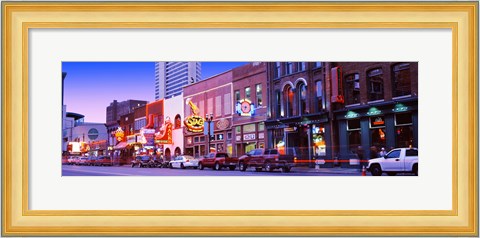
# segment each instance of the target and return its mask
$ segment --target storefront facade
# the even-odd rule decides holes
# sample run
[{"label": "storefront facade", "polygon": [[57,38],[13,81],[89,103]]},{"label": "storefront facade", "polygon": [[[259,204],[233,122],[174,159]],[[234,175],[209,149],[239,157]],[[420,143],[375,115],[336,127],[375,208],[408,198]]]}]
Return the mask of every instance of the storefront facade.
[{"label": "storefront facade", "polygon": [[184,153],[184,139],[183,130],[184,108],[183,93],[178,96],[172,97],[164,100],[164,126],[168,123],[172,123],[172,134],[171,143],[163,143],[163,149],[164,157],[168,159],[168,158],[176,155],[180,155]]},{"label": "storefront facade", "polygon": [[334,154],[333,141],[333,129],[329,104],[331,95],[330,92],[331,85],[329,84],[327,71],[324,64],[320,62],[272,62],[267,64],[268,86],[268,104],[267,119],[265,123],[268,139],[267,137],[268,148],[277,148],[288,153],[295,153],[298,158],[298,162],[306,165],[313,166],[316,161],[323,167],[332,167]]},{"label": "storefront facade", "polygon": [[253,149],[266,147],[266,137],[265,122],[267,114],[267,80],[266,63],[260,63],[254,62],[233,69],[233,95],[234,113],[232,119],[233,123],[232,134],[234,141],[232,155],[237,157],[243,155]]},{"label": "storefront facade", "polygon": [[334,105],[335,110],[334,114],[338,131],[338,151],[342,167],[357,167],[365,164],[368,159],[379,157],[379,153],[383,148],[387,153],[390,149],[402,147],[418,147],[418,62],[370,63],[353,63],[343,62],[341,63],[332,63],[332,68],[337,68],[342,76],[338,78],[340,87],[339,92],[340,97],[344,98],[344,102]]},{"label": "storefront facade", "polygon": [[[184,87],[183,95],[184,111],[185,118],[183,121],[184,125],[183,129],[184,137],[185,153],[197,157],[206,155],[210,151],[227,152],[231,154],[233,149],[232,122],[232,71],[228,71],[223,73]],[[210,131],[212,131],[210,140],[206,134]]]}]

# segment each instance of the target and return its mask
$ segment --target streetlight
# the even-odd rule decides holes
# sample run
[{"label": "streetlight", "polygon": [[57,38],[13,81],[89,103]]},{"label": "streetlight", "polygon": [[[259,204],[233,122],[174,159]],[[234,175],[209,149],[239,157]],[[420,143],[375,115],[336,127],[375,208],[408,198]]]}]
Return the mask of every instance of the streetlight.
[{"label": "streetlight", "polygon": [[206,119],[204,126],[204,135],[207,135],[208,137],[208,153],[206,154],[210,153],[210,146],[211,140],[214,135],[213,119],[213,113],[211,114],[206,114],[205,117],[205,121]]}]

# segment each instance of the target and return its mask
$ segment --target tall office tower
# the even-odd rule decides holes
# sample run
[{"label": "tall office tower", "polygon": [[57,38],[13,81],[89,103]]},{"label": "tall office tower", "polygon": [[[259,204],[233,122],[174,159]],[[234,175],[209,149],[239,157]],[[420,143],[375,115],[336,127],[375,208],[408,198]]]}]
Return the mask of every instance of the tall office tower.
[{"label": "tall office tower", "polygon": [[183,86],[191,84],[201,80],[201,62],[156,62],[155,67],[155,100],[165,99],[180,95],[182,91]]}]

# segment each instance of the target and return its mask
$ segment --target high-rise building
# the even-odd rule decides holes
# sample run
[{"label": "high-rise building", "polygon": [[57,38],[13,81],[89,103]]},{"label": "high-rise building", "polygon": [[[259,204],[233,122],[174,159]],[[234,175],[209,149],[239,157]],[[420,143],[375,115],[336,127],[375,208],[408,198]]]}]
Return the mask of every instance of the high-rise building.
[{"label": "high-rise building", "polygon": [[166,99],[176,96],[180,95],[184,86],[194,83],[201,80],[201,62],[156,62],[155,67],[155,100]]}]

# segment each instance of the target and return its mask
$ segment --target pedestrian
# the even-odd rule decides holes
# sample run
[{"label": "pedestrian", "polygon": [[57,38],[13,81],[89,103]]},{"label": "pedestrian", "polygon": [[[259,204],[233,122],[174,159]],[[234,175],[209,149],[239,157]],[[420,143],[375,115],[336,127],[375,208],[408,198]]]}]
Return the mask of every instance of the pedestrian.
[{"label": "pedestrian", "polygon": [[379,153],[379,157],[384,157],[386,155],[386,151],[384,147],[382,147],[380,152]]}]

